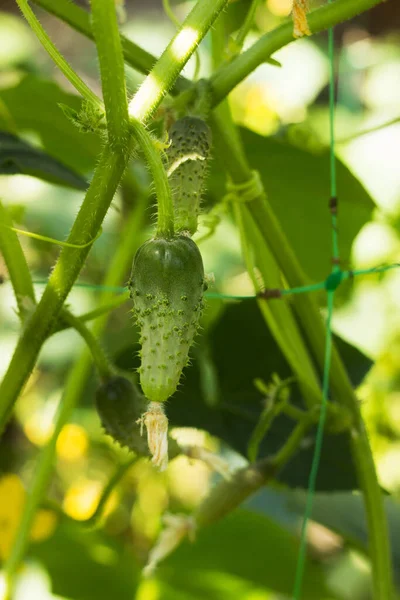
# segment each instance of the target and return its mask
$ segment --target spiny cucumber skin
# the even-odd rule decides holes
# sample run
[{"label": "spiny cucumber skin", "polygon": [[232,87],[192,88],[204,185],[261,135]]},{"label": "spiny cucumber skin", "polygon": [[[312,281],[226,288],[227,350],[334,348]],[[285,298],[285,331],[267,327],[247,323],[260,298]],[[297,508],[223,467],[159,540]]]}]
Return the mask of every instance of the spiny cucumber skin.
[{"label": "spiny cucumber skin", "polygon": [[205,187],[211,143],[211,133],[207,124],[200,118],[186,116],[176,122],[169,131],[170,145],[166,152],[168,161],[168,172],[174,201],[175,223],[176,232],[187,231],[193,235],[196,231],[202,193]]},{"label": "spiny cucumber skin", "polygon": [[127,378],[119,376],[115,376],[99,386],[96,392],[95,400],[98,413],[103,427],[106,433],[112,437],[121,447],[125,447],[134,452],[141,455],[148,455],[147,439],[141,435],[139,420],[146,409],[147,403],[145,399]]},{"label": "spiny cucumber skin", "polygon": [[134,313],[141,331],[141,354],[140,381],[143,392],[148,400],[155,402],[164,402],[176,391],[182,371],[188,361],[189,349],[197,332],[203,304],[204,280],[204,270],[201,255],[195,243],[188,237],[181,235],[171,239],[152,239],[142,245],[135,256],[129,285],[134,307]]}]

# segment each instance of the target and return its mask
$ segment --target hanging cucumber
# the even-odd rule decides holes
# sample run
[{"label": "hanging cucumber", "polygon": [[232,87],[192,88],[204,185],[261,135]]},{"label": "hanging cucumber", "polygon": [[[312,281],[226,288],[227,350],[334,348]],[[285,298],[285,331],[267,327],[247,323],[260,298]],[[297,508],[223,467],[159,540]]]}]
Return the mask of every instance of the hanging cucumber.
[{"label": "hanging cucumber", "polygon": [[122,446],[136,453],[146,455],[148,454],[148,449],[146,441],[141,434],[141,428],[139,422],[142,415],[146,409],[147,403],[145,399],[139,392],[137,388],[126,378],[119,376],[113,376],[97,388],[95,398],[97,410],[103,427],[106,433]]},{"label": "hanging cucumber", "polygon": [[203,294],[205,285],[203,264],[200,252],[195,243],[188,236],[178,235],[170,239],[158,238],[147,241],[140,247],[135,256],[129,285],[135,316],[141,331],[141,352],[140,383],[146,398],[152,402],[163,402],[171,396],[177,388],[182,371],[188,360],[189,349],[199,327],[199,321],[203,306]]},{"label": "hanging cucumber", "polygon": [[174,202],[175,228],[177,232],[188,232],[192,235],[197,231],[197,221],[200,210],[201,197],[204,190],[207,173],[207,162],[210,156],[211,134],[209,127],[201,118],[186,116],[176,121],[169,131],[170,145],[166,150],[167,160],[167,169]]}]

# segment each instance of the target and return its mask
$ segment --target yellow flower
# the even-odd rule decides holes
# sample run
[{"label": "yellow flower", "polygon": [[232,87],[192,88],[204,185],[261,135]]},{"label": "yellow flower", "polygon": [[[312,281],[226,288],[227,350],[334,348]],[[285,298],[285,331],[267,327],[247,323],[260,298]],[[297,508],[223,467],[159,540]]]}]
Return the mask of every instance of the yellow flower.
[{"label": "yellow flower", "polygon": [[[0,559],[5,560],[8,556],[14,540],[22,515],[26,498],[26,492],[20,479],[17,475],[11,474],[3,476],[0,480]],[[31,539],[35,541],[39,541],[48,537],[53,533],[56,523],[56,516],[49,511],[43,510],[39,510],[34,521],[31,532]]]}]

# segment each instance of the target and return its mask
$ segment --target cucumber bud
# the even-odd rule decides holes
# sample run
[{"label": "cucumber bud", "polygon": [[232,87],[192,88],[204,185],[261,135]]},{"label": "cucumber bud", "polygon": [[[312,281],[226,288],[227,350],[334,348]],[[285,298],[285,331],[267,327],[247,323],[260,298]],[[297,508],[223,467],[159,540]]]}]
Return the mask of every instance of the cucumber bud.
[{"label": "cucumber bud", "polygon": [[134,385],[126,378],[120,376],[116,376],[109,379],[97,388],[95,398],[97,410],[103,427],[106,433],[123,447],[126,447],[137,454],[148,455],[149,451],[147,445],[146,439],[142,436],[139,421],[147,406],[147,402]]},{"label": "cucumber bud", "polygon": [[197,229],[197,221],[200,210],[201,197],[204,190],[207,173],[207,162],[210,156],[211,138],[211,133],[207,124],[201,118],[185,116],[177,121],[169,130],[170,144],[166,152],[168,162],[167,167],[174,202],[175,228],[177,232],[186,231],[193,235]]}]

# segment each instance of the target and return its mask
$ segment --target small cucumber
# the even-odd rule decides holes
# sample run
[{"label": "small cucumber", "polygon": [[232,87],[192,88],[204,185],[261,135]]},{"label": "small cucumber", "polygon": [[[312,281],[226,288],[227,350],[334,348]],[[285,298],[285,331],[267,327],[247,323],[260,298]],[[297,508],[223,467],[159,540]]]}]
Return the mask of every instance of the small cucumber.
[{"label": "small cucumber", "polygon": [[147,402],[134,385],[126,378],[119,376],[115,376],[99,386],[96,392],[95,400],[98,413],[105,432],[121,445],[141,455],[148,455],[148,450],[146,438],[141,435],[141,429],[138,423],[147,406]]},{"label": "small cucumber", "polygon": [[191,235],[197,231],[197,221],[200,210],[201,197],[204,190],[207,173],[207,162],[210,154],[211,134],[209,127],[201,118],[186,116],[176,121],[169,131],[170,145],[166,151],[168,163],[167,168],[174,202],[175,228],[177,232],[188,231]]},{"label": "small cucumber", "polygon": [[134,313],[141,332],[140,342],[142,346],[141,353],[140,381],[143,392],[148,400],[155,402],[162,402],[168,399],[177,388],[182,371],[188,360],[189,349],[197,332],[203,304],[203,295],[205,283],[202,257],[196,244],[187,236],[179,235],[171,239],[157,238],[145,242],[139,249],[134,259],[129,287],[134,306]]}]

